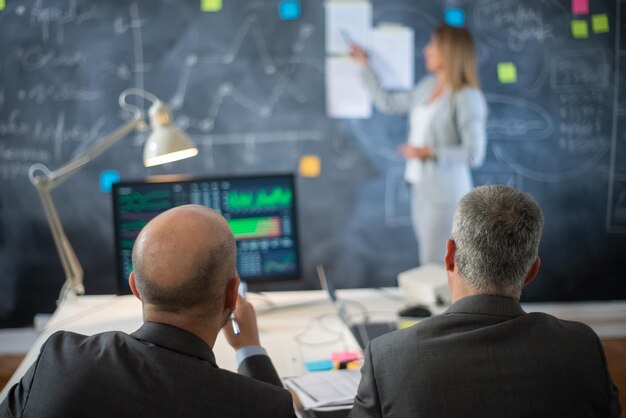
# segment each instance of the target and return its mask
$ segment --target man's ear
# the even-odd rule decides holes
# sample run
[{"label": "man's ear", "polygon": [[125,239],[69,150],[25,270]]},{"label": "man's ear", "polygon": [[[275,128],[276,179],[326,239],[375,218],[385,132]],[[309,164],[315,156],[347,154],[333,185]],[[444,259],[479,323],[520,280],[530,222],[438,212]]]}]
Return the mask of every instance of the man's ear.
[{"label": "man's ear", "polygon": [[240,282],[240,278],[237,276],[229,280],[229,282],[227,283],[225,299],[225,309],[229,311],[234,311],[235,309],[238,297],[238,289]]},{"label": "man's ear", "polygon": [[129,276],[129,285],[132,292],[140,301],[142,300],[140,295],[138,291],[136,286],[134,272],[131,271],[131,272]]},{"label": "man's ear", "polygon": [[454,257],[455,259],[456,248],[456,244],[452,239],[448,239],[446,243],[446,253],[444,259],[446,270],[450,272],[454,271],[455,264]]},{"label": "man's ear", "polygon": [[527,274],[526,278],[524,280],[524,287],[525,287],[531,283],[535,278],[539,270],[541,264],[541,260],[538,256],[535,261],[533,263]]}]

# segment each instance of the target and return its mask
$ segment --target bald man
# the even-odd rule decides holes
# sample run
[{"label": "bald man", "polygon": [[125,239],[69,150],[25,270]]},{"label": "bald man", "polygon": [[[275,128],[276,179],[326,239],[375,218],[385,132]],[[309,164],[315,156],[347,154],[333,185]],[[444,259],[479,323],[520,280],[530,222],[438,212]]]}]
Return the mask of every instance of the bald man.
[{"label": "bald man", "polygon": [[[142,301],[144,325],[134,333],[110,332],[89,336],[62,331],[52,335],[43,346],[38,360],[12,389],[0,407],[0,417],[66,418],[71,417],[262,417],[272,418],[294,417],[291,395],[281,386],[281,381],[265,352],[260,346],[255,314],[251,305],[238,296],[239,279],[236,270],[236,250],[234,237],[226,220],[214,211],[203,206],[189,205],[172,209],[154,218],[139,234],[133,250],[133,271],[128,278],[132,292]],[[211,348],[222,328],[230,345],[237,350],[239,374],[219,369]],[[234,311],[241,331],[237,337],[233,334],[229,319]]]}]

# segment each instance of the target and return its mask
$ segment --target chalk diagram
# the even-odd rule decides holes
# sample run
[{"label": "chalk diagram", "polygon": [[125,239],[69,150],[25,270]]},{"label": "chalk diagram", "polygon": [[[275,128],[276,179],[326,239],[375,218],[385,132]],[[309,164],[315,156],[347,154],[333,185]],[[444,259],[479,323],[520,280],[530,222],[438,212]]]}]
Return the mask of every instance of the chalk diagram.
[{"label": "chalk diagram", "polygon": [[[620,46],[621,1],[616,2],[616,22],[612,27],[615,31],[614,73],[611,78],[611,51],[599,49],[563,49],[575,47],[571,40],[569,25],[571,13],[563,5],[552,0],[534,0],[526,2],[479,0],[474,9],[474,21],[479,25],[487,25],[493,29],[492,33],[504,33],[502,38],[489,37],[487,40],[492,46],[515,53],[522,53],[535,44],[543,45],[544,50],[555,50],[543,62],[538,78],[524,93],[525,98],[488,95],[491,112],[488,131],[494,156],[499,163],[504,163],[521,177],[540,182],[560,182],[573,181],[591,170],[605,170],[601,165],[609,159],[609,172],[606,226],[607,232],[626,233],[626,182],[623,175],[626,171],[617,156],[619,151],[618,128],[620,111],[619,104],[625,102],[619,87],[621,73],[620,58],[624,53]],[[558,106],[549,111],[534,103],[531,98],[542,88],[558,100]],[[557,161],[550,172],[537,164],[532,149],[537,146]],[[546,19],[543,9],[560,11],[563,21]],[[613,103],[607,104],[606,97],[614,96]]]},{"label": "chalk diagram", "polygon": [[[323,139],[322,132],[314,128],[265,132],[232,132],[226,133],[216,132],[215,127],[225,102],[229,100],[235,103],[244,111],[257,118],[264,119],[274,116],[276,108],[282,98],[288,95],[300,103],[305,104],[310,98],[292,81],[297,71],[302,66],[308,66],[323,72],[320,65],[306,58],[303,53],[308,46],[308,42],[315,31],[315,26],[309,23],[302,23],[299,28],[297,37],[293,40],[290,56],[273,58],[257,15],[249,14],[238,29],[225,52],[207,55],[191,51],[185,56],[175,92],[167,102],[171,108],[177,123],[182,129],[194,129],[194,137],[199,145],[204,148],[209,159],[206,163],[211,166],[214,146],[239,144],[244,146],[244,161],[248,164],[257,164],[256,147],[261,144],[275,142],[319,141]],[[225,72],[239,59],[242,48],[246,42],[252,42],[258,54],[263,71],[268,78],[272,77],[273,85],[267,98],[258,99],[248,96],[235,82],[223,81],[219,83],[215,93],[207,100],[208,104],[201,117],[193,117],[185,113],[185,105],[189,96],[195,92],[190,88],[190,81],[195,71],[201,71],[209,66],[223,67]],[[127,77],[132,74],[136,88],[144,88],[144,73],[151,70],[151,65],[144,61],[142,30],[149,23],[141,18],[138,2],[132,2],[129,6],[129,17],[127,22],[123,17],[116,19],[115,27],[118,34],[122,34],[128,30],[132,32],[134,62],[130,68],[123,65],[116,66],[119,77]],[[178,7],[180,13],[189,15],[190,11],[175,2],[163,3]],[[137,138],[136,145],[140,145],[143,139]]]}]

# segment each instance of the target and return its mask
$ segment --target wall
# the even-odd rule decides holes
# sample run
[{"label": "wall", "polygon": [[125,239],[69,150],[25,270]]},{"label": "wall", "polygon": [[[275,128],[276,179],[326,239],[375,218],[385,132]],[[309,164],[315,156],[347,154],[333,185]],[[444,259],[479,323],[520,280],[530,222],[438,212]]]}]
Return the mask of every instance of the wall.
[{"label": "wall", "polygon": [[[198,1],[39,1],[11,0],[0,13],[0,227],[0,325],[30,323],[35,312],[51,311],[64,277],[37,194],[25,175],[30,165],[39,162],[57,168],[129,118],[117,105],[118,94],[127,87],[145,88],[170,104],[176,120],[201,145],[198,158],[146,170],[141,163],[143,133],[129,136],[53,193],[61,218],[85,270],[85,283],[89,294],[115,291],[112,217],[110,195],[100,190],[99,177],[104,170],[117,170],[125,181],[157,174],[184,173],[200,176],[297,171],[300,155],[313,154],[322,157],[322,176],[299,179],[300,228],[305,280],[291,287],[317,288],[314,266],[321,261],[338,287],[395,286],[397,273],[417,265],[417,248],[410,225],[407,189],[402,180],[403,162],[396,149],[406,138],[406,118],[377,114],[366,120],[336,120],[326,117],[324,90],[324,8],[319,1],[301,1],[302,17],[287,21],[278,17],[278,1],[225,0],[223,11],[202,13]],[[477,39],[480,76],[490,107],[488,156],[485,165],[474,173],[476,183],[507,183],[531,193],[545,210],[546,226],[541,249],[543,271],[524,296],[526,300],[601,300],[626,298],[626,283],[620,262],[626,251],[626,132],[624,67],[620,52],[625,47],[624,6],[610,0],[590,0],[590,14],[607,14],[609,32],[594,33],[591,16],[580,16],[589,26],[587,38],[573,38],[571,1],[543,0],[489,0],[442,2],[399,0],[373,0],[374,23],[392,21],[415,29],[417,79],[425,73],[420,51],[448,5],[464,9],[467,24]],[[498,80],[498,63],[515,63],[517,82],[504,84]]]}]

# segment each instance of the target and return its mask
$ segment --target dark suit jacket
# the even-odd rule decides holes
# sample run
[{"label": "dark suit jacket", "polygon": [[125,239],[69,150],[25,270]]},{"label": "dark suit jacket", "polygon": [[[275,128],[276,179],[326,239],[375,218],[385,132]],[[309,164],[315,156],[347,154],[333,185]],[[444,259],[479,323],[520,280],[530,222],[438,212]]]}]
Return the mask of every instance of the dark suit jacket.
[{"label": "dark suit jacket", "polygon": [[131,335],[120,332],[108,332],[88,337],[70,332],[58,332],[51,336],[43,346],[38,360],[12,389],[0,407],[0,417],[66,418],[111,417],[145,418],[160,417],[268,417],[294,417],[291,395],[281,386],[281,381],[267,356],[252,356],[243,362],[239,371],[251,377],[219,369],[211,349],[202,339],[174,326],[148,322]]},{"label": "dark suit jacket", "polygon": [[603,350],[596,334],[587,326],[576,322],[564,321],[543,313],[525,313],[517,301],[510,298],[483,295],[467,297],[456,302],[444,314],[425,320],[410,328],[394,332],[373,340],[366,350],[361,380],[350,417],[498,417],[620,417],[617,390],[610,379]]}]

